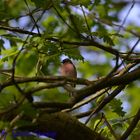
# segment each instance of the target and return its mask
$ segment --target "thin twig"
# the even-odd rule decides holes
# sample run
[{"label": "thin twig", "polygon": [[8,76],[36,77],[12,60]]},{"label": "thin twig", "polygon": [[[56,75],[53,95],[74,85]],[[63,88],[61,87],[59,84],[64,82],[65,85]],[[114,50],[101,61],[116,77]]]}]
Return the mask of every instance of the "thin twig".
[{"label": "thin twig", "polygon": [[[68,24],[60,13],[55,6],[55,4],[52,5],[54,6],[53,7],[57,14],[64,23],[65,24],[67,25],[70,30],[71,28],[71,31],[75,32],[75,30]],[[53,0],[52,2],[53,4]]]},{"label": "thin twig", "polygon": [[140,38],[138,38],[138,39],[130,51],[129,51],[120,64],[118,64],[118,62],[119,56],[116,56],[116,63],[115,67],[110,71],[112,72],[108,72],[110,73],[106,76],[106,79],[110,77],[116,70],[124,64],[125,60],[127,60],[134,50],[140,41]]},{"label": "thin twig", "polygon": [[100,91],[95,94],[92,95],[86,99],[80,102],[79,102],[72,107],[71,109],[63,110],[63,112],[69,112],[74,110],[90,102],[98,97],[99,97],[108,91],[110,88],[106,88],[108,89],[104,89]]},{"label": "thin twig", "polygon": [[132,132],[138,123],[140,119],[140,109],[139,109],[134,118],[131,122],[129,126],[125,132],[123,134],[120,139],[121,140],[126,140],[128,137]]},{"label": "thin twig", "polygon": [[109,129],[111,133],[114,137],[116,140],[118,140],[119,139],[112,127],[106,117],[104,113],[103,114],[103,118],[105,121],[105,122]]},{"label": "thin twig", "polygon": [[48,84],[44,84],[46,85],[39,86],[32,88],[24,93],[27,95],[31,95],[36,92],[44,89],[49,89],[59,87],[64,85],[65,83],[65,81],[61,81],[63,82],[59,82]]},{"label": "thin twig", "polygon": [[33,16],[31,11],[30,10],[30,9],[26,0],[24,0],[25,3],[28,9],[29,13],[29,15],[33,21],[33,22],[37,29],[39,35],[41,36],[39,28],[36,21],[35,20]]},{"label": "thin twig", "polygon": [[86,121],[85,124],[87,124],[95,113],[99,112],[103,107],[107,104],[117,95],[126,87],[123,85],[122,85],[118,87],[107,97],[95,108]]},{"label": "thin twig", "polygon": [[130,72],[118,77],[113,77],[106,80],[106,81],[102,79],[103,80],[99,80],[95,83],[79,90],[78,90],[76,95],[75,96],[75,100],[74,102],[76,103],[89,96],[92,94],[96,93],[98,91],[107,87],[111,87],[117,85],[126,85],[135,80],[140,78],[140,67],[136,67],[138,68],[135,68],[135,70],[133,70]]},{"label": "thin twig", "polygon": [[97,124],[96,125],[94,129],[95,132],[97,128],[102,121],[103,119],[103,113],[101,113],[101,118]]},{"label": "thin twig", "polygon": [[16,104],[12,105],[8,108],[0,112],[0,118],[2,115],[6,115],[4,114],[9,113],[15,109],[16,109],[22,104],[25,99],[25,97],[23,95],[21,99],[19,99],[19,100]]},{"label": "thin twig", "polygon": [[135,4],[135,0],[132,0],[132,4],[129,10],[128,11],[128,12],[125,17],[122,23],[119,27],[118,31],[117,32],[118,35],[119,33],[121,30],[121,29],[125,23],[129,15]]},{"label": "thin twig", "polygon": [[[15,74],[16,62],[19,56],[24,49],[24,45],[25,45],[30,35],[29,33],[27,37],[26,38],[26,39],[21,48],[13,60],[12,67],[12,74],[11,78],[13,83],[17,89],[21,94],[25,96],[25,94],[24,90],[20,88],[20,87],[16,82],[15,78]],[[31,102],[33,101],[33,99],[30,95],[29,98],[27,95],[26,97],[30,103]],[[44,14],[44,10],[41,15],[37,20],[36,23],[37,23],[40,18],[41,17],[42,17],[42,14]],[[31,32],[32,32],[36,25],[34,25],[31,30]]]},{"label": "thin twig", "polygon": [[88,22],[88,20],[87,20],[85,12],[82,5],[79,7],[81,7],[84,17],[88,31],[90,35],[91,39],[93,39],[90,28]]}]

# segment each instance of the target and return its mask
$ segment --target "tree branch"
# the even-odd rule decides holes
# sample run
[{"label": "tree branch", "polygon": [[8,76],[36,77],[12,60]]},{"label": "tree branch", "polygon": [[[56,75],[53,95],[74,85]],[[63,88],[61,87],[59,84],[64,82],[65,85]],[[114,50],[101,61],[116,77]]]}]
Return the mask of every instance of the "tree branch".
[{"label": "tree branch", "polygon": [[116,88],[113,92],[100,103],[91,113],[90,111],[87,113],[90,113],[90,115],[86,121],[85,124],[87,124],[94,114],[97,113],[108,103],[117,95],[126,87],[124,85],[120,85],[120,86]]},{"label": "tree branch", "polygon": [[34,107],[39,108],[57,108],[62,110],[63,109],[70,108],[74,105],[71,103],[67,103],[53,102],[34,102],[33,105]]},{"label": "tree branch", "polygon": [[25,30],[18,28],[13,27],[3,26],[0,25],[0,29],[6,30],[19,33],[23,34],[34,35],[38,35],[39,37],[39,34]]},{"label": "tree branch", "polygon": [[111,125],[107,119],[104,113],[103,114],[103,118],[105,122],[111,133],[115,139],[116,140],[118,140],[118,137],[113,129]]},{"label": "tree branch", "polygon": [[[50,37],[46,38],[46,40],[54,41],[56,42],[60,42],[66,44],[72,45],[85,46],[96,46],[96,47],[101,49],[114,55],[119,55],[119,52],[117,50],[110,47],[105,46],[98,43],[92,40],[90,40],[86,42],[72,42],[60,40],[56,38],[48,38]],[[0,24],[0,29],[6,30],[14,32],[17,32],[23,34],[33,35],[40,36],[40,34],[32,32],[18,28],[13,27],[1,26]]]},{"label": "tree branch", "polygon": [[69,112],[74,110],[86,104],[87,104],[95,99],[100,96],[106,93],[110,88],[106,88],[108,89],[104,89],[100,91],[95,94],[92,95],[84,100],[79,102],[76,104],[70,109],[63,110],[63,112]]},{"label": "tree branch", "polygon": [[[61,76],[36,76],[34,77],[19,77],[15,78],[15,82],[19,84],[21,83],[36,82],[51,83],[58,82],[62,82],[66,81],[68,82],[72,82],[83,85],[88,85],[92,83],[94,83],[90,81],[82,78],[77,78],[77,79]],[[0,90],[4,89],[6,87],[13,85],[13,83],[11,79],[7,80],[9,81],[3,82],[0,86]]]},{"label": "tree branch", "polygon": [[35,124],[26,126],[19,127],[17,130],[24,131],[33,131],[37,130],[41,132],[51,131],[52,133],[52,131],[56,133],[56,140],[86,140],[84,139],[91,140],[103,140],[107,139],[105,138],[96,132],[91,130],[91,129],[87,127],[83,124],[78,121],[74,118],[72,117],[68,114],[60,112],[60,113],[45,114],[39,117]]},{"label": "tree branch", "polygon": [[140,119],[140,109],[139,109],[136,115],[132,121],[127,129],[121,137],[120,140],[126,140],[127,138],[135,128]]},{"label": "tree branch", "polygon": [[92,83],[94,84],[87,86],[89,87],[82,88],[82,89],[77,91],[77,94],[75,94],[74,102],[76,103],[89,96],[90,95],[95,93],[100,90],[105,88],[114,86],[119,85],[126,85],[140,78],[140,67],[139,67],[134,70],[123,75],[117,77],[113,77],[108,79],[103,79],[99,80],[95,83]]}]

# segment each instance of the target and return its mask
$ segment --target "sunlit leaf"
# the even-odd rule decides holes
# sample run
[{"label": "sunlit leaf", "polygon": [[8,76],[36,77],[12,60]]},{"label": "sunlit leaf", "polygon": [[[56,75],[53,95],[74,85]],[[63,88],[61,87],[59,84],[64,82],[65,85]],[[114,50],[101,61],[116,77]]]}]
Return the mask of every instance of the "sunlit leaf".
[{"label": "sunlit leaf", "polygon": [[124,116],[126,112],[123,111],[122,103],[120,99],[118,99],[114,98],[109,104],[110,107],[112,111],[118,114],[118,115],[123,117]]}]

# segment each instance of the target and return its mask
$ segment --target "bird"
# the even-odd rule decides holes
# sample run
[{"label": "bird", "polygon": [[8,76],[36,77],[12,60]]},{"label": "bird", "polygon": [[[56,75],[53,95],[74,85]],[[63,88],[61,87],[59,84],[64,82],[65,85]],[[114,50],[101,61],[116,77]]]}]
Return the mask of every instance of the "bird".
[{"label": "bird", "polygon": [[[77,71],[75,66],[69,58],[64,59],[62,62],[62,66],[61,64],[60,70],[61,76],[64,76],[76,79],[77,77]],[[63,87],[66,89],[68,89],[68,85],[69,85],[74,88],[76,85],[75,83],[71,83],[66,86]]]}]

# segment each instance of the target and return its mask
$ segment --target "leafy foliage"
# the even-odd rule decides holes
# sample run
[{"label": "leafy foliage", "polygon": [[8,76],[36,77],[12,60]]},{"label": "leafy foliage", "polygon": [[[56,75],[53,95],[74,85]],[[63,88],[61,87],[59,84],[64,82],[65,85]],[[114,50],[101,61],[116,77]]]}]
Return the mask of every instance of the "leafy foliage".
[{"label": "leafy foliage", "polygon": [[[139,25],[132,20],[127,20],[131,12],[137,3],[137,2],[106,0],[35,0],[10,0],[0,1],[0,129],[2,130],[6,128],[9,132],[15,127],[19,127],[31,124],[36,122],[35,120],[40,118],[39,115],[45,113],[73,111],[70,116],[75,115],[79,117],[84,110],[91,118],[89,122],[90,129],[94,129],[94,131],[104,135],[109,139],[114,139],[116,133],[118,138],[121,138],[122,134],[127,130],[139,107],[139,79],[134,74],[129,83],[126,78],[125,84],[127,85],[123,95],[115,98],[116,94],[113,98],[108,101],[108,99],[111,95],[110,93],[121,84],[121,79],[118,83],[114,80],[108,87],[103,88],[109,80],[117,78],[121,75],[123,77],[139,67],[140,58],[139,47],[136,46],[140,43],[135,40],[139,37]],[[83,78],[78,80],[55,76],[60,75],[59,70],[63,58],[69,58],[74,61],[77,69],[78,77]],[[76,97],[68,97],[67,90],[63,88],[67,81],[68,84],[73,82],[77,84],[76,90],[77,94]],[[129,134],[129,139],[133,139],[139,136],[139,123],[134,132],[135,133]],[[84,102],[77,110],[70,107],[71,103],[74,99],[74,108],[78,103],[86,101],[87,107]],[[122,18],[122,12],[126,13],[126,9],[131,6],[124,18]],[[110,88],[105,92],[99,95],[98,95],[102,90],[108,88]],[[13,139],[10,133],[8,134],[7,139]],[[29,97],[33,97],[33,103],[29,101]],[[33,139],[37,140],[42,138],[33,137]],[[99,111],[102,111],[105,117],[103,117]],[[138,81],[132,83],[133,79],[134,78]],[[92,116],[93,110],[97,113]],[[103,78],[107,78],[103,82],[101,85]],[[132,64],[136,64],[129,68],[128,67]],[[19,139],[29,139],[28,137],[22,138]],[[46,103],[48,104],[44,107],[41,107]],[[36,107],[39,101],[40,106]],[[95,89],[89,89],[95,86]],[[95,96],[94,98],[88,95]],[[81,122],[84,123],[83,119]]]},{"label": "leafy foliage", "polygon": [[118,114],[118,115],[123,117],[124,116],[126,112],[123,111],[122,103],[120,99],[118,99],[114,98],[109,104],[110,107],[112,111]]}]

